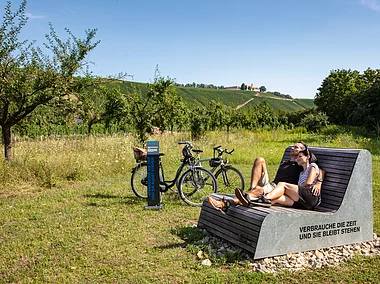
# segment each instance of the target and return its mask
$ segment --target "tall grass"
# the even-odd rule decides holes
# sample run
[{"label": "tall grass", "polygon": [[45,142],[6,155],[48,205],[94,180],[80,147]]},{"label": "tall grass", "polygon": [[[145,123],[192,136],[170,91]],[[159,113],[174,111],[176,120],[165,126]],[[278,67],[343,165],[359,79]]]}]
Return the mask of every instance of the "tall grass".
[{"label": "tall grass", "polygon": [[[143,210],[147,202],[134,196],[130,188],[130,172],[135,163],[132,152],[136,140],[131,136],[89,137],[68,137],[59,139],[27,140],[14,144],[14,161],[0,165],[0,282],[22,283],[247,283],[267,281],[274,282],[304,282],[306,278],[311,282],[345,282],[354,281],[380,282],[378,268],[380,257],[371,258],[359,257],[336,268],[308,270],[295,274],[285,272],[275,276],[251,273],[248,267],[238,262],[227,263],[223,260],[209,267],[204,267],[196,256],[197,248],[194,242],[203,236],[192,227],[197,223],[200,209],[188,206],[173,193],[169,192],[162,196],[164,208],[158,211]],[[264,156],[268,162],[272,178],[285,147],[300,140],[314,146],[352,148],[365,148],[371,150],[373,161],[374,228],[380,234],[379,200],[380,196],[380,164],[379,141],[352,135],[321,135],[307,134],[301,128],[293,131],[261,131],[256,132],[238,131],[232,133],[214,132],[197,141],[192,141],[195,147],[204,150],[203,157],[212,156],[212,148],[219,145],[230,150],[236,149],[230,159],[233,164],[242,171],[248,181],[254,156]],[[162,160],[169,176],[174,173],[181,157],[181,147],[177,142],[191,139],[187,132],[150,138],[160,142],[160,151],[166,153]]]}]

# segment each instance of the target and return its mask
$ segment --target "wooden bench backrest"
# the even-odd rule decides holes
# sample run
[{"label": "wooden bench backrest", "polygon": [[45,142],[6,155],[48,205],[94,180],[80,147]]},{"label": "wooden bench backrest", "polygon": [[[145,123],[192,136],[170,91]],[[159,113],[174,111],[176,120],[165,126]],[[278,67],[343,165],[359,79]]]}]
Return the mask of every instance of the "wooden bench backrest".
[{"label": "wooden bench backrest", "polygon": [[[332,212],[338,210],[343,200],[352,172],[360,150],[353,150],[330,148],[322,148],[308,147],[315,154],[318,159],[318,166],[325,171],[325,177],[322,185],[321,198],[321,204],[314,210],[325,212]],[[291,147],[288,147],[285,151],[283,159],[289,159]]]}]

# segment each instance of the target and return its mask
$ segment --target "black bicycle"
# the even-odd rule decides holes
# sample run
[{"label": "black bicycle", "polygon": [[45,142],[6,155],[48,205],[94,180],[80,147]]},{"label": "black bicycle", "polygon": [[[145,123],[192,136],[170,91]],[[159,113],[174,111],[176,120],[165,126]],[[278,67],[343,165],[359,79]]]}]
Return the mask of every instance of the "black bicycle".
[{"label": "black bicycle", "polygon": [[[200,150],[192,150],[197,154],[196,165],[198,166],[207,167],[203,164],[206,162],[208,163],[207,169],[209,169],[214,175],[217,181],[218,193],[227,194],[233,193],[235,190],[235,188],[241,188],[244,192],[245,185],[243,176],[239,170],[230,164],[228,159],[223,155],[226,154],[231,155],[234,151],[234,149],[230,151],[226,149],[222,149],[221,145],[213,148],[214,153],[213,158],[201,158],[200,154],[204,151]],[[189,166],[185,165],[183,171]]]},{"label": "black bicycle", "polygon": [[223,157],[223,154],[231,155],[234,151],[234,149],[230,151],[226,149],[222,149],[221,145],[213,148],[214,152],[214,157],[201,159],[199,155],[197,165],[201,165],[202,162],[208,162],[211,169],[210,171],[213,173],[217,181],[218,189],[218,193],[226,194],[235,192],[235,188],[239,188],[244,191],[244,180],[243,176],[239,170],[233,166],[229,164],[228,158]]},{"label": "black bicycle", "polygon": [[[196,158],[192,155],[191,151],[193,147],[189,141],[177,143],[185,145],[182,150],[183,158],[174,178],[175,179],[169,180],[165,179],[164,169],[161,158],[165,154],[161,153],[159,155],[159,165],[160,187],[160,192],[166,192],[177,184],[180,197],[188,204],[192,206],[201,206],[205,198],[209,195],[217,192],[217,182],[212,172],[196,164],[197,162]],[[139,163],[132,171],[131,183],[132,189],[136,196],[147,199],[147,162],[141,160]],[[199,152],[201,150],[192,150],[195,152]],[[187,169],[183,171],[187,166]]]}]

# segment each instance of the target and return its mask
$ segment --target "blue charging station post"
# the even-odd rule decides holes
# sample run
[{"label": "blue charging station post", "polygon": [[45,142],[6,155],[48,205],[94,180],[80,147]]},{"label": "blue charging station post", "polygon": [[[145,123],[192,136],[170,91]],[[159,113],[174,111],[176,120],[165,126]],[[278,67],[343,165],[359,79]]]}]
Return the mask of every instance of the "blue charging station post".
[{"label": "blue charging station post", "polygon": [[147,188],[148,204],[144,209],[162,209],[160,191],[159,183],[160,185],[159,174],[159,141],[147,141],[147,172],[148,184]]}]

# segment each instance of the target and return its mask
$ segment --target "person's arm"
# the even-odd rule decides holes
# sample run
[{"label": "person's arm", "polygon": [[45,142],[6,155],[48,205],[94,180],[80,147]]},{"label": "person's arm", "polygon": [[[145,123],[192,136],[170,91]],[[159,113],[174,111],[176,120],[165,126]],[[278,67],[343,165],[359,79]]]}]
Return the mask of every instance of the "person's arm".
[{"label": "person's arm", "polygon": [[319,175],[317,176],[317,180],[313,188],[312,187],[312,191],[315,196],[319,196],[320,195],[322,183],[324,179],[325,175],[325,171],[321,169],[319,169]]},{"label": "person's arm", "polygon": [[317,176],[317,170],[314,166],[310,166],[309,172],[307,178],[301,185],[302,187],[306,187],[310,188],[314,182]]}]

